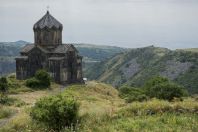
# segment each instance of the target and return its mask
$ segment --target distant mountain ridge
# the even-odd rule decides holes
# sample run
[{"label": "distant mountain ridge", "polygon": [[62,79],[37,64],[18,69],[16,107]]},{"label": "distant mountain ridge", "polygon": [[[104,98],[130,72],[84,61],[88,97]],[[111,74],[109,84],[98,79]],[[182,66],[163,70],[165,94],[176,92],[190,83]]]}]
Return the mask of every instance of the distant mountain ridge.
[{"label": "distant mountain ridge", "polygon": [[[106,59],[109,58],[118,53],[126,51],[128,49],[112,46],[105,46],[89,44],[74,44],[74,45],[78,50],[80,54],[81,55],[83,56],[83,60],[84,70],[95,63]],[[14,58],[19,55],[21,48],[27,44],[30,44],[30,42],[22,41],[24,40],[18,40],[20,41],[12,42],[0,42],[0,75],[3,75],[15,72],[15,62]]]},{"label": "distant mountain ridge", "polygon": [[0,56],[14,56],[18,55],[20,50],[24,45],[28,43],[29,42],[22,41],[19,41],[15,42],[0,42]]},{"label": "distant mountain ridge", "polygon": [[187,50],[183,49],[177,50],[170,50],[166,48],[155,47],[153,46],[148,47],[132,49],[123,53],[118,54],[111,58],[97,64],[90,68],[85,72],[87,78],[97,80],[111,84],[117,87],[124,85],[137,86],[142,86],[145,82],[147,80],[155,76],[163,76],[167,77],[175,82],[180,84],[184,86],[192,93],[198,93],[198,80],[197,82],[198,74],[198,52],[194,52]]},{"label": "distant mountain ridge", "polygon": [[23,46],[31,42],[27,42],[22,40],[17,40],[19,41],[11,42],[0,42],[0,45],[8,45],[19,46]]},{"label": "distant mountain ridge", "polygon": [[[84,68],[84,75],[90,80],[97,80],[111,84],[117,87],[124,85],[138,86],[142,86],[146,80],[154,76],[165,76],[178,83],[185,86],[192,93],[198,93],[198,80],[197,82],[198,74],[198,48],[188,49],[184,49],[170,50],[170,49],[151,46],[140,48],[129,49],[112,46],[106,46],[87,44],[74,44],[79,51],[79,53],[83,56]],[[24,41],[18,41],[14,42],[0,42],[0,75],[3,75],[15,72],[15,62],[14,58],[19,54],[19,52],[23,46],[29,43]]]}]

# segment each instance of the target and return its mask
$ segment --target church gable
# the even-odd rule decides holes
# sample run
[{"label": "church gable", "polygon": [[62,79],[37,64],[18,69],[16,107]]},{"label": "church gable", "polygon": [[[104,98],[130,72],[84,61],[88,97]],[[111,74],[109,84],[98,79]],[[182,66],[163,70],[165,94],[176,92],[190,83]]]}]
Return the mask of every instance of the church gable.
[{"label": "church gable", "polygon": [[20,52],[21,54],[25,54],[23,53],[28,54],[31,52],[36,49],[40,50],[45,53],[47,53],[49,52],[45,49],[39,46],[37,46],[34,44],[27,44],[25,47],[24,46]]},{"label": "church gable", "polygon": [[69,47],[68,51],[76,51],[74,52],[78,53],[78,51],[71,43],[70,49]]},{"label": "church gable", "polygon": [[28,56],[38,55],[42,55],[46,53],[44,52],[39,48],[38,47],[34,47],[33,49],[28,52]]},{"label": "church gable", "polygon": [[29,44],[25,45],[21,50],[20,53],[27,53],[35,47],[35,45],[33,44]]},{"label": "church gable", "polygon": [[63,45],[59,45],[59,46],[55,48],[53,52],[56,53],[67,53],[69,51],[76,51],[72,46],[71,44],[61,44]]},{"label": "church gable", "polygon": [[49,52],[47,50],[40,47],[40,46],[36,46],[32,48],[28,53],[29,54],[45,54]]}]

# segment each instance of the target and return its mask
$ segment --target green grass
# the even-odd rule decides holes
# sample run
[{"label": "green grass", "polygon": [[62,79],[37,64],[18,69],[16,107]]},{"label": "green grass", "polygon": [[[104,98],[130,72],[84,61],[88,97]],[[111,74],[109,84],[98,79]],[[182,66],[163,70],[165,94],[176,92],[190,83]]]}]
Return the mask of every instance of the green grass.
[{"label": "green grass", "polygon": [[[125,104],[123,100],[119,98],[117,90],[108,85],[103,84],[94,82],[92,82],[86,86],[75,85],[67,89],[64,93],[72,95],[80,101],[81,105],[81,110],[80,114],[82,119],[80,122],[79,129],[81,131],[108,132],[113,131],[130,131],[128,132],[135,131],[182,131],[184,132],[189,131],[193,131],[198,130],[198,113],[197,115],[198,109],[198,104],[196,100],[192,98],[185,98],[184,101],[178,101],[176,100],[172,102],[154,99],[148,101],[142,102],[136,102]],[[106,94],[110,92],[111,94]]]},{"label": "green grass", "polygon": [[158,114],[169,113],[185,114],[198,114],[198,104],[196,100],[191,98],[187,98],[183,100],[185,101],[180,101],[170,102],[162,100],[154,99],[148,101],[142,102],[134,102],[130,104],[122,109],[119,114],[120,114],[123,116],[127,116],[125,117],[132,116],[141,116]]},{"label": "green grass", "polygon": [[[117,90],[111,86],[106,84],[95,82],[88,82],[87,85],[72,85],[68,87],[62,94],[73,96],[80,104],[80,112],[79,110],[80,119],[78,124],[76,127],[76,131],[83,132],[131,132],[135,131],[139,132],[173,132],[196,132],[198,129],[198,103],[196,98],[184,98],[183,101],[175,100],[171,102],[155,99],[150,100],[142,102],[125,103],[125,100],[121,99]],[[28,103],[21,107],[16,107],[20,110],[16,117],[9,121],[4,127],[0,128],[0,132],[3,131],[9,132],[26,131],[46,132],[48,131],[45,127],[35,123],[29,116],[30,107],[35,103],[29,104],[35,101],[44,96],[48,96],[54,93],[58,94],[58,92],[55,84],[51,90],[29,92],[27,93],[19,93],[13,97],[18,98],[23,101]],[[68,128],[62,131],[69,131],[74,128]]]},{"label": "green grass", "polygon": [[124,100],[120,99],[119,95],[118,97],[118,92],[116,89],[109,85],[95,82],[90,82],[86,85],[75,85],[71,86],[65,90],[63,94],[66,94],[74,96],[80,104],[80,115],[87,114],[87,112],[97,114],[102,114],[107,112],[105,111],[109,111],[113,109],[117,109],[119,106],[124,104]]},{"label": "green grass", "polygon": [[34,90],[25,86],[25,80],[17,80],[14,74],[12,74],[8,76],[9,92],[8,90],[9,94],[17,94],[23,92],[33,92]]},{"label": "green grass", "polygon": [[93,116],[89,116],[86,120],[82,125],[81,131],[108,132],[112,131],[112,132],[116,131],[123,132],[131,132],[135,131],[139,132],[143,131],[158,132],[177,131],[179,132],[194,131],[198,130],[198,125],[197,123],[198,119],[198,115],[192,114],[177,114],[179,115],[169,113],[165,113],[163,114],[159,114],[151,116],[145,116],[125,117],[112,117],[108,115],[104,115],[99,117]]},{"label": "green grass", "polygon": [[12,114],[13,114],[14,111],[10,108],[6,107],[0,105],[0,119],[7,118],[8,117]]},{"label": "green grass", "polygon": [[120,107],[120,110],[117,111],[112,113],[107,111],[102,115],[98,116],[97,114],[92,114],[86,113],[88,114],[84,116],[84,120],[82,122],[82,126],[81,131],[92,131],[99,132],[104,131],[102,132],[115,131],[125,131],[129,132],[134,131],[151,131],[149,132],[158,131],[177,131],[179,132],[194,131],[198,130],[198,104],[194,99],[190,98],[189,98],[187,99],[186,99],[182,102],[178,101],[174,102],[170,102],[154,99],[147,102],[136,102]]},{"label": "green grass", "polygon": [[[15,76],[15,74],[11,74],[7,77],[8,81],[8,86],[9,88],[8,93],[11,94],[17,94],[29,92],[32,92],[40,90],[39,88],[30,88],[25,85],[26,81],[27,80],[17,80]],[[46,90],[52,89],[56,89],[60,87],[60,85],[53,82],[52,81],[50,88],[49,88]]]},{"label": "green grass", "polygon": [[122,131],[151,131],[149,132],[158,131],[165,131],[163,132],[172,131],[184,132],[189,131],[194,131],[198,130],[197,123],[198,117],[197,115],[185,114],[177,115],[169,113],[165,113],[161,115],[147,116],[140,116],[136,118],[131,118],[129,117],[117,119],[115,122],[115,129]]}]

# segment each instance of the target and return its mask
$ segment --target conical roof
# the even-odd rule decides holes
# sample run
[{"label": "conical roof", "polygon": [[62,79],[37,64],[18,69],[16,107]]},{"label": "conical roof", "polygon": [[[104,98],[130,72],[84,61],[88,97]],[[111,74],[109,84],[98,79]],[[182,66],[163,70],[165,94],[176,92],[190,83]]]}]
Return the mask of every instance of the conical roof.
[{"label": "conical roof", "polygon": [[34,24],[33,29],[39,29],[50,28],[48,29],[54,28],[61,29],[61,31],[63,27],[61,23],[52,16],[49,12],[48,10],[47,12],[39,21]]}]

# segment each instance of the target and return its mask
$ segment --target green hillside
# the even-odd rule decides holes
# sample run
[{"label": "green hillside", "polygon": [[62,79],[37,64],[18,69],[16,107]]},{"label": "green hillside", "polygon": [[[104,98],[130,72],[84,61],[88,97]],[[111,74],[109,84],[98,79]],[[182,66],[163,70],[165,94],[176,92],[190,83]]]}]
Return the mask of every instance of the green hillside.
[{"label": "green hillside", "polygon": [[183,51],[189,51],[194,52],[198,52],[198,48],[190,48],[186,49],[178,49],[176,50]]},{"label": "green hillside", "polygon": [[106,46],[89,44],[85,44],[81,43],[83,44],[74,44],[74,45],[78,50],[80,54],[81,55],[82,55],[91,59],[91,60],[100,61],[108,58],[111,57],[116,54],[119,53],[126,51],[127,49],[122,48],[114,46]]},{"label": "green hillside", "polygon": [[[111,57],[116,54],[122,52],[126,51],[128,49],[112,46],[102,46],[90,44],[74,44],[74,45],[78,50],[81,56],[82,54],[83,58],[83,64],[84,70],[88,68],[94,64]],[[21,40],[22,41],[10,42],[0,42],[0,76],[15,72],[15,62],[14,58],[19,55],[19,53],[22,47],[29,43]]]},{"label": "green hillside", "polygon": [[192,93],[198,93],[198,84],[197,80],[198,76],[198,52],[194,52],[183,50],[175,50],[175,51],[164,48],[149,46],[149,47],[133,49],[124,53],[121,53],[94,66],[85,72],[87,77],[91,80],[92,79],[96,79],[100,81],[108,83],[118,87],[122,85],[138,86],[138,87],[143,85],[145,81],[155,76],[163,76],[167,77],[173,81],[178,83],[184,86]]},{"label": "green hillside", "polygon": [[109,58],[119,53],[127,51],[127,49],[113,46],[105,46],[89,44],[74,44],[74,46],[78,49],[79,53],[79,54],[83,56],[83,60],[84,64],[83,67],[83,71],[86,72],[87,70],[88,69],[95,64],[99,62]]}]

